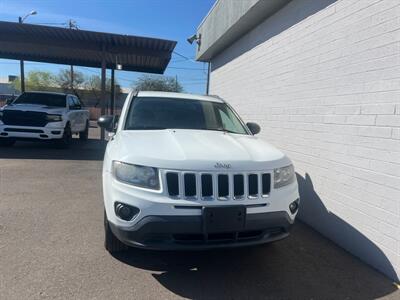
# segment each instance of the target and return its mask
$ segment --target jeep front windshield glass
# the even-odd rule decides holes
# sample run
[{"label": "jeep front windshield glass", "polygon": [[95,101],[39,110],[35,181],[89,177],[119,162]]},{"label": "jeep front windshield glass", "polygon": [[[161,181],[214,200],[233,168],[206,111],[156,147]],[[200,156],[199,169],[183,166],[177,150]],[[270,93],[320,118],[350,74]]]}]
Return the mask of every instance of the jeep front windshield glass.
[{"label": "jeep front windshield glass", "polygon": [[66,96],[61,94],[41,93],[31,93],[27,92],[22,94],[11,104],[33,104],[54,107],[66,107]]},{"label": "jeep front windshield glass", "polygon": [[225,103],[185,99],[148,97],[138,97],[133,100],[127,116],[125,126],[125,130],[146,130],[169,129],[183,129],[206,130],[223,131],[240,134],[248,134],[242,123],[232,110]]}]

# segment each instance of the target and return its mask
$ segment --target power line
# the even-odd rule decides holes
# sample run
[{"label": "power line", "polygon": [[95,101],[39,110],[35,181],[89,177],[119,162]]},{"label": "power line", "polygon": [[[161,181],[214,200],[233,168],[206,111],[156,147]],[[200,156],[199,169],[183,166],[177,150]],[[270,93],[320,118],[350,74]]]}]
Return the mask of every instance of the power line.
[{"label": "power line", "polygon": [[65,23],[32,23],[30,24],[39,25],[60,25],[64,26],[68,25],[68,24],[64,22]]},{"label": "power line", "polygon": [[197,68],[183,67],[167,67],[167,69],[174,69],[189,70],[203,71],[205,70],[201,68]]},{"label": "power line", "polygon": [[206,83],[205,82],[203,83],[197,82],[199,83],[186,83],[183,85],[205,85]]},{"label": "power line", "polygon": [[175,51],[173,51],[173,55],[174,54],[186,59],[186,60],[195,61],[193,59],[186,56]]}]

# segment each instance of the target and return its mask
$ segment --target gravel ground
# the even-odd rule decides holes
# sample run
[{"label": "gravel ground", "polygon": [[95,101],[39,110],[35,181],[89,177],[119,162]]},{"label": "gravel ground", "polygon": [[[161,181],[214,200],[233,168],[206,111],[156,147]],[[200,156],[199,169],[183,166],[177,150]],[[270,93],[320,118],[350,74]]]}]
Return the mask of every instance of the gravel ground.
[{"label": "gravel ground", "polygon": [[386,278],[336,246],[299,221],[288,239],[274,244],[242,249],[196,252],[158,252],[133,249],[123,255],[111,256],[103,247],[103,214],[101,184],[101,168],[104,144],[93,139],[84,144],[76,139],[71,149],[65,150],[55,149],[46,144],[18,143],[14,148],[0,149],[0,299],[173,299],[177,298],[218,299],[400,299],[400,291]]}]

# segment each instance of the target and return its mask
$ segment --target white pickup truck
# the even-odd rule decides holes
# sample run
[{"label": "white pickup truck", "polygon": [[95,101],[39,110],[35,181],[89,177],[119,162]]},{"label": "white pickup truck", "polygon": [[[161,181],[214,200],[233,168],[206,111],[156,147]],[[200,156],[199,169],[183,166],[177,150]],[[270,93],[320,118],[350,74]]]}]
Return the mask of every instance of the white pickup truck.
[{"label": "white pickup truck", "polygon": [[109,252],[119,251],[131,246],[155,249],[192,249],[254,245],[278,240],[286,237],[297,213],[300,202],[296,177],[292,163],[283,153],[256,136],[261,127],[254,123],[245,124],[225,101],[217,97],[161,92],[141,92],[130,94],[125,102],[120,118],[102,115],[97,124],[111,132],[103,164],[103,180],[105,240],[105,247]]},{"label": "white pickup truck", "polygon": [[89,127],[89,111],[84,109],[80,100],[77,96],[70,94],[47,92],[25,92],[15,99],[0,109],[0,146],[12,146],[18,139],[23,140],[31,139],[42,140],[53,140],[61,147],[68,147],[74,133],[78,133],[81,140],[87,140]]}]

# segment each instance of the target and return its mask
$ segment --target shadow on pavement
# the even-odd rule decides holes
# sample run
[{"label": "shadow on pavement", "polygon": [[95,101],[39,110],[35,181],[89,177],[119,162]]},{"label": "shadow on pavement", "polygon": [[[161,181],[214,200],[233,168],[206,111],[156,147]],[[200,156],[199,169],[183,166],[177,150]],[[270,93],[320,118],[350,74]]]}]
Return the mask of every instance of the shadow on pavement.
[{"label": "shadow on pavement", "polygon": [[292,234],[288,239],[272,244],[254,247],[196,252],[161,252],[136,249],[131,249],[127,252],[114,255],[116,259],[131,266],[151,271],[154,278],[164,287],[179,296],[194,299],[204,298],[209,299],[320,299],[374,299],[390,294],[396,290],[393,284],[382,275],[362,263],[326,239],[306,225],[299,222],[294,227]]},{"label": "shadow on pavement", "polygon": [[82,141],[76,138],[74,138],[71,146],[67,149],[58,149],[53,143],[49,142],[36,141],[32,142],[19,141],[12,147],[0,147],[0,159],[38,159],[61,160],[94,160],[99,161],[103,160],[106,142],[98,139],[89,139],[86,141]]}]

